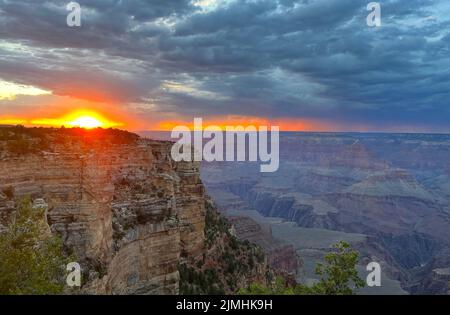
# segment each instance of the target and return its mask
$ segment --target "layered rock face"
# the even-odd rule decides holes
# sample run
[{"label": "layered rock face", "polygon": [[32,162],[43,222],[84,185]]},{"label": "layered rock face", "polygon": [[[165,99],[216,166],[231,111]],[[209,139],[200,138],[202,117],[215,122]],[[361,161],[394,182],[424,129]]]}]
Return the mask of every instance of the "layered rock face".
[{"label": "layered rock face", "polygon": [[273,237],[270,226],[263,226],[251,218],[243,216],[233,216],[228,219],[233,225],[236,234],[239,239],[247,240],[258,245],[263,248],[267,255],[269,265],[275,269],[281,271],[294,275],[296,275],[301,264],[301,261],[296,252],[295,247],[291,244],[282,241]]},{"label": "layered rock face", "polygon": [[4,225],[8,216],[14,209],[17,198],[29,196],[33,199],[43,199],[48,205],[48,222],[52,231],[61,235],[66,248],[74,252],[83,270],[83,291],[87,293],[118,294],[140,293],[144,294],[179,293],[179,273],[177,267],[181,256],[194,257],[202,254],[204,243],[205,208],[204,189],[199,177],[199,165],[195,163],[174,163],[170,156],[171,143],[139,139],[129,144],[109,145],[98,143],[87,145],[75,136],[52,146],[50,150],[36,154],[4,155],[0,161],[0,218]]},{"label": "layered rock face", "polygon": [[275,270],[269,267],[270,259],[268,259],[262,247],[256,245],[246,240],[241,242],[235,235],[235,228],[229,220],[224,217],[219,213],[215,204],[212,200],[207,198],[205,202],[206,213],[205,220],[205,247],[204,254],[195,258],[191,257],[182,260],[180,264],[180,294],[193,295],[211,294],[215,295],[234,294],[242,288],[246,288],[256,282],[267,286],[271,284],[277,276],[282,276],[289,280],[291,277],[280,270]]},{"label": "layered rock face", "polygon": [[[449,266],[450,230],[450,183],[448,158],[450,150],[450,139],[449,135],[387,134],[280,133],[280,168],[276,173],[260,174],[258,167],[250,163],[212,163],[203,165],[202,176],[207,189],[213,198],[222,201],[221,206],[233,215],[248,216],[264,222],[260,216],[278,218],[295,223],[301,232],[298,237],[294,230],[282,234],[286,240],[304,244],[303,240],[312,237],[319,239],[329,231],[340,231],[342,239],[347,237],[346,232],[367,235],[365,244],[351,244],[364,250],[360,253],[374,261],[386,262],[387,267],[382,269],[393,279],[401,281],[403,288],[411,293],[447,293],[446,279]],[[311,250],[305,245],[298,245],[302,259],[306,250]]]}]

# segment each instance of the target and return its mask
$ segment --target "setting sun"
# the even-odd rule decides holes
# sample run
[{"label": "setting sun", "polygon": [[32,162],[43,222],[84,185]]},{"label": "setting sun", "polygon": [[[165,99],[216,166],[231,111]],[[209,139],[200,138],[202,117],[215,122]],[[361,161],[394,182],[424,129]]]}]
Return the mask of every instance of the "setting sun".
[{"label": "setting sun", "polygon": [[67,124],[73,127],[79,127],[83,128],[90,129],[96,128],[105,126],[104,125],[104,123],[93,117],[87,116],[81,116],[70,122]]},{"label": "setting sun", "polygon": [[114,122],[107,119],[103,116],[96,112],[89,110],[78,110],[62,118],[63,122],[61,124],[70,127],[79,127],[87,129],[92,129],[101,127],[102,128],[106,128],[119,126],[123,125],[120,123]]},{"label": "setting sun", "polygon": [[21,119],[14,117],[5,117],[3,120],[0,115],[0,124],[22,124],[32,126],[55,127],[59,127],[63,126],[72,128],[77,127],[88,129],[100,128],[107,128],[124,126],[124,123],[111,120],[108,118],[97,112],[92,110],[80,109],[65,115],[58,118],[43,118],[25,119]]}]

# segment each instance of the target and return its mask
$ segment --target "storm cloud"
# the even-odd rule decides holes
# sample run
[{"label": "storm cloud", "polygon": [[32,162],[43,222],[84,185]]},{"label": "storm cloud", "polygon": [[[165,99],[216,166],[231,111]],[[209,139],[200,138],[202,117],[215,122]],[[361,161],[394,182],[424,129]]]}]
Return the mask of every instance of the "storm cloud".
[{"label": "storm cloud", "polygon": [[180,117],[237,115],[278,119],[288,118],[332,120],[350,128],[352,123],[359,126],[366,125],[375,130],[393,129],[397,126],[410,126],[411,130],[450,131],[450,5],[447,0],[380,0],[382,11],[382,27],[366,26],[368,0],[204,0],[200,1],[178,0],[103,0],[78,1],[82,9],[82,27],[67,27],[67,1],[0,0],[0,79],[50,90],[57,95],[114,103],[149,116],[174,114]]}]

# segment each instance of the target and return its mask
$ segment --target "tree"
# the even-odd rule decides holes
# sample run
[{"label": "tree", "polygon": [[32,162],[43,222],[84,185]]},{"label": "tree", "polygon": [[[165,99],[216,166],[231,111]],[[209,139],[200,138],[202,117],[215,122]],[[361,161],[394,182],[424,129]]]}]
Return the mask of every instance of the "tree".
[{"label": "tree", "polygon": [[278,277],[274,285],[267,287],[256,282],[247,288],[239,290],[238,294],[251,295],[290,295],[294,294],[303,295],[349,295],[354,294],[354,289],[360,288],[364,286],[364,281],[358,275],[356,267],[359,256],[358,252],[351,250],[349,243],[341,241],[333,246],[333,251],[324,256],[325,264],[321,263],[317,264],[316,272],[321,278],[319,282],[311,287],[300,284],[292,287],[287,285],[284,279]]},{"label": "tree", "polygon": [[238,292],[239,295],[295,295],[295,288],[286,285],[286,281],[281,277],[276,277],[275,284],[269,287],[263,285],[259,283],[253,283],[247,288],[240,289]]},{"label": "tree", "polygon": [[359,256],[358,252],[351,249],[349,244],[343,241],[333,245],[334,251],[325,255],[325,264],[319,263],[316,268],[316,274],[322,277],[320,281],[311,288],[314,294],[337,295],[348,295],[353,294],[354,289],[364,287],[364,282],[358,275],[356,267]]},{"label": "tree", "polygon": [[45,209],[33,207],[30,200],[26,199],[19,202],[19,204],[10,221],[5,232],[0,235],[0,294],[57,294],[62,292],[64,287],[64,268],[69,261],[63,254],[62,242],[60,238],[51,234],[48,226],[45,220]]}]

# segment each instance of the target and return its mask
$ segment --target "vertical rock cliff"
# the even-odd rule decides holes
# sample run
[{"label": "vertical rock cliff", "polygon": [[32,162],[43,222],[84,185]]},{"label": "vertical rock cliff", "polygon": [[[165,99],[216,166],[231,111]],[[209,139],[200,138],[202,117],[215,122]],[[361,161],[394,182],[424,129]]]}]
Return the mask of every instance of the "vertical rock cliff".
[{"label": "vertical rock cliff", "polygon": [[[61,235],[66,249],[74,253],[83,270],[83,293],[119,294],[179,294],[180,275],[178,270],[181,261],[187,266],[192,262],[205,259],[208,254],[205,248],[205,210],[206,200],[203,185],[199,178],[199,164],[194,162],[174,163],[170,156],[171,143],[147,140],[128,133],[111,130],[99,130],[87,132],[82,130],[9,128],[0,132],[0,220],[4,226],[9,215],[13,210],[18,199],[29,195],[33,200],[43,200],[48,206],[47,219],[52,232]],[[264,263],[260,273],[266,273]]]}]

